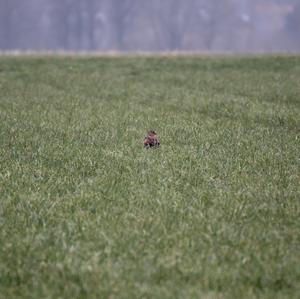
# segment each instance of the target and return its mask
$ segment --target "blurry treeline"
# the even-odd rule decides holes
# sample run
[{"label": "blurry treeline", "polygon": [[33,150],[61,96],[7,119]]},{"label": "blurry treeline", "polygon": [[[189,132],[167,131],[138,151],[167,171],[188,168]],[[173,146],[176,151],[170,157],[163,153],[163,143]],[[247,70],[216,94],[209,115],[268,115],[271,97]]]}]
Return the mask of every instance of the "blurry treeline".
[{"label": "blurry treeline", "polygon": [[0,0],[0,50],[37,50],[108,51],[112,50],[121,51],[171,51],[176,50],[197,51],[271,51],[300,50],[300,0]]}]

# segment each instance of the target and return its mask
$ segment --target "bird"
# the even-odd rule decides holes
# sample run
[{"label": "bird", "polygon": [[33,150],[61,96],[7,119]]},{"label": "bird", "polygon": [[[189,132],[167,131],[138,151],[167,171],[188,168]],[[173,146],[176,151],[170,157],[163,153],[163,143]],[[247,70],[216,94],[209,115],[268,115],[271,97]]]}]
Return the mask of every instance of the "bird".
[{"label": "bird", "polygon": [[157,133],[153,130],[149,130],[147,134],[144,139],[144,141],[143,143],[145,148],[157,147],[160,146],[160,142],[157,137],[156,134]]}]

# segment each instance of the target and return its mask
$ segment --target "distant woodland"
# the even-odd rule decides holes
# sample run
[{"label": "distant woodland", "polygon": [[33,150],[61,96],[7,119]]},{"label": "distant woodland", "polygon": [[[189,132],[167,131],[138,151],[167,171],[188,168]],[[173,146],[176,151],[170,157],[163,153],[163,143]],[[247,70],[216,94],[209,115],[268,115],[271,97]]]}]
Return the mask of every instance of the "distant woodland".
[{"label": "distant woodland", "polygon": [[0,0],[0,51],[21,50],[112,51],[232,51],[240,52],[265,51],[300,51],[300,1],[290,0],[151,0]]}]

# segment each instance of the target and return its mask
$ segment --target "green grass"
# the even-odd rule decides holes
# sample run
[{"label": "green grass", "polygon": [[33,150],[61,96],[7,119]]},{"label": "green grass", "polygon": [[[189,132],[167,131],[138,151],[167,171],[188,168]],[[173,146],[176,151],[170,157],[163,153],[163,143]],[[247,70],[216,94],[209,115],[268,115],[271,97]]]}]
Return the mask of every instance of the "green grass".
[{"label": "green grass", "polygon": [[[300,298],[300,70],[300,56],[222,57],[199,56],[173,57],[9,57],[1,56],[0,64],[0,298],[202,298],[206,299],[223,298]],[[161,142],[160,149],[147,150],[142,147],[143,136],[151,128],[156,130]]]}]

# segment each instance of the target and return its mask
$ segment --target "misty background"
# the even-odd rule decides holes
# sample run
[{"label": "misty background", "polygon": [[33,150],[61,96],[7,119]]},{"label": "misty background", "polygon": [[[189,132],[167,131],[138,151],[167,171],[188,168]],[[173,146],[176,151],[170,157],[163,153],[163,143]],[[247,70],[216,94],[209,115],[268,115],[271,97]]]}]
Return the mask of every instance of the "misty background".
[{"label": "misty background", "polygon": [[300,51],[300,0],[0,0],[0,51],[21,50],[33,50],[37,51],[50,50],[83,51],[225,51],[245,52]]}]

